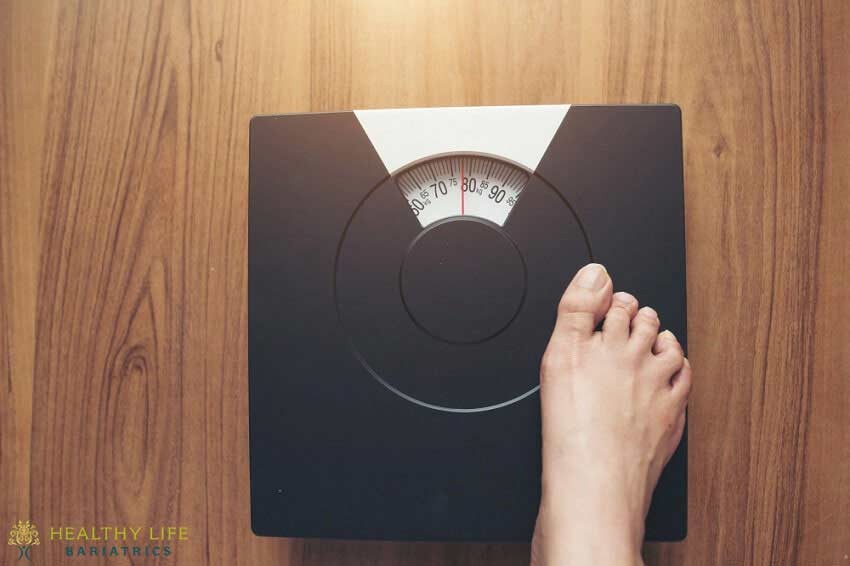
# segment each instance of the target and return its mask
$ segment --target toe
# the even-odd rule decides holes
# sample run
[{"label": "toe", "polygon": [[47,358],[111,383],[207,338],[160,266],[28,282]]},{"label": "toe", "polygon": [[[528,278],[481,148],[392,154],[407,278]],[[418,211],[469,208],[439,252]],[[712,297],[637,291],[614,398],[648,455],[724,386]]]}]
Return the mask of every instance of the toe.
[{"label": "toe", "polygon": [[613,294],[611,307],[606,314],[603,329],[603,339],[607,341],[612,341],[625,342],[629,336],[631,321],[636,314],[638,309],[638,302],[636,298],[629,293],[621,292]]},{"label": "toe", "polygon": [[598,264],[588,264],[581,269],[572,280],[561,299],[558,308],[558,315],[554,331],[554,337],[570,336],[575,337],[588,337],[592,335],[597,324],[601,321],[611,302],[612,288],[612,282],[605,268]]},{"label": "toe", "polygon": [[652,349],[660,368],[659,374],[665,383],[670,382],[671,376],[678,372],[682,369],[684,362],[684,353],[677,339],[670,330],[666,330],[657,335]]},{"label": "toe", "polygon": [[649,352],[656,340],[660,323],[658,316],[655,310],[649,307],[642,307],[632,321],[631,328],[630,342],[639,350]]}]

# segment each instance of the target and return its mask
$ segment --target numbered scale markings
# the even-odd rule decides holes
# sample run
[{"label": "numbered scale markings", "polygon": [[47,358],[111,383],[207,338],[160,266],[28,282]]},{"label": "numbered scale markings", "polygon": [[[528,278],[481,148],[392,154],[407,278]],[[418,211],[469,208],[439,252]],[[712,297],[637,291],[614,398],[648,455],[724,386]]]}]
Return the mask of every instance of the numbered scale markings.
[{"label": "numbered scale markings", "polygon": [[398,186],[421,225],[425,227],[436,221],[453,216],[473,216],[486,219],[502,227],[529,180],[529,173],[517,166],[493,158],[469,155],[460,155],[435,158],[414,165],[397,176]]}]

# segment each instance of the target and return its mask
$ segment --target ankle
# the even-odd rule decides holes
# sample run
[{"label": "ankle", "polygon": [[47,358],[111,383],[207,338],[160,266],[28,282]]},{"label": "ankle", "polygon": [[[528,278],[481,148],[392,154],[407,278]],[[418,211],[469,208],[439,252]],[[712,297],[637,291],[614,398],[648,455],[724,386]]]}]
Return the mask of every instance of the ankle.
[{"label": "ankle", "polygon": [[644,534],[644,517],[639,505],[631,504],[620,484],[606,481],[589,482],[574,477],[575,482],[560,477],[556,483],[544,481],[544,485],[537,525],[541,539],[545,564],[603,564],[642,565],[640,552]]}]

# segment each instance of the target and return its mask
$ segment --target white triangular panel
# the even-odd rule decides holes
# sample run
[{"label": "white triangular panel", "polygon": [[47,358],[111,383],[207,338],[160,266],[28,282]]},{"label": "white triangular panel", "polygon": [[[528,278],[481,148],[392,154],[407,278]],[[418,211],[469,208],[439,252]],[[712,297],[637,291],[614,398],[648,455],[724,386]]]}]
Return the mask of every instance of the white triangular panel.
[{"label": "white triangular panel", "polygon": [[569,109],[569,105],[536,105],[528,106],[455,107],[400,109],[354,110],[358,119],[389,173],[394,173],[407,165],[427,157],[456,152],[469,152],[486,154],[507,159],[534,171]]}]

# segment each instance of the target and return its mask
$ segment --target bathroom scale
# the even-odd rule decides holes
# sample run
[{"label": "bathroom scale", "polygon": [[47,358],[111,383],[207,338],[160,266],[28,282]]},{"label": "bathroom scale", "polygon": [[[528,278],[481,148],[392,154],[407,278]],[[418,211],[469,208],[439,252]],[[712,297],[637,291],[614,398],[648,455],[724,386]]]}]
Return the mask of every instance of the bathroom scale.
[{"label": "bathroom scale", "polygon": [[[249,212],[249,371],[251,514],[253,532],[267,536],[444,541],[530,541],[539,504],[541,465],[539,364],[555,321],[557,302],[577,269],[591,261],[605,264],[619,290],[629,291],[659,312],[662,323],[686,344],[686,299],[681,116],[677,105],[605,106],[527,106],[373,110],[254,117],[250,123]],[[645,526],[648,540],[680,540],[686,535],[686,442],[684,438],[657,485]]]}]

